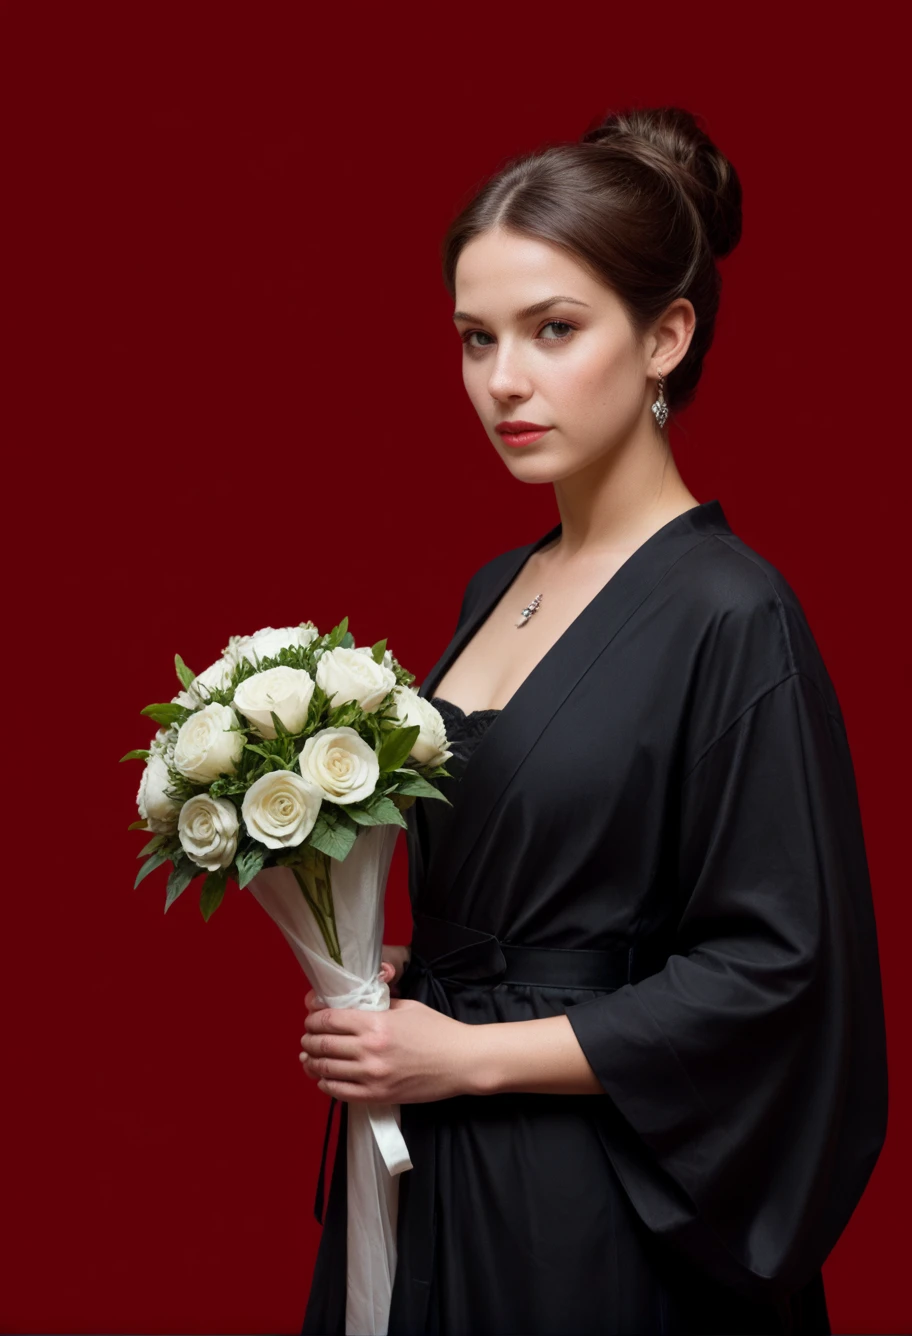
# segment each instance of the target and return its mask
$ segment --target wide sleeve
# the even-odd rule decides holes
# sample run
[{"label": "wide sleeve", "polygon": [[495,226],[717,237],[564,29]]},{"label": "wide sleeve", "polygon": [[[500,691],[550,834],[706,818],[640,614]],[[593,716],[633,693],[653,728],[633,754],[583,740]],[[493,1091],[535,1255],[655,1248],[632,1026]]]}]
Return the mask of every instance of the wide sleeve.
[{"label": "wide sleeve", "polygon": [[838,1239],[866,1186],[886,1136],[887,1072],[881,980],[873,905],[854,774],[844,725],[811,678],[797,671],[764,693],[711,744],[683,778],[679,814],[679,901],[670,956],[659,971],[568,1009],[572,1029],[609,1099],[600,1122],[605,1148],[632,1203],[648,1227],[724,1283],[757,1297],[796,1290],[812,1278]]}]

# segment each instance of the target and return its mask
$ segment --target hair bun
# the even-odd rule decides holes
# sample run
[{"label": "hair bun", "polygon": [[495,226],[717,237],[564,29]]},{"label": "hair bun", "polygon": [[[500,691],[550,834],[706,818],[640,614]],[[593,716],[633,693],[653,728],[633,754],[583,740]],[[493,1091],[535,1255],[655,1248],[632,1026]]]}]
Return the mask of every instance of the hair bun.
[{"label": "hair bun", "polygon": [[680,188],[688,194],[700,216],[711,252],[717,259],[728,255],[739,242],[742,225],[742,189],[736,170],[703,130],[693,114],[682,108],[668,106],[657,108],[633,109],[607,115],[604,120],[581,137],[581,142],[616,146],[662,170],[670,168]]}]

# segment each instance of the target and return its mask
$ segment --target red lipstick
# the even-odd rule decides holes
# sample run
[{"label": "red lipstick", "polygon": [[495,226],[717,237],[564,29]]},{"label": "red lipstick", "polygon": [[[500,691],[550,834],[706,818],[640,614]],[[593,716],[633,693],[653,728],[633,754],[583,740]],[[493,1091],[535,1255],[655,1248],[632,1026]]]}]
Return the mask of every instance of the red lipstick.
[{"label": "red lipstick", "polygon": [[505,443],[513,447],[517,447],[529,445],[538,440],[548,431],[550,427],[519,420],[503,421],[497,424],[495,429],[501,436]]}]

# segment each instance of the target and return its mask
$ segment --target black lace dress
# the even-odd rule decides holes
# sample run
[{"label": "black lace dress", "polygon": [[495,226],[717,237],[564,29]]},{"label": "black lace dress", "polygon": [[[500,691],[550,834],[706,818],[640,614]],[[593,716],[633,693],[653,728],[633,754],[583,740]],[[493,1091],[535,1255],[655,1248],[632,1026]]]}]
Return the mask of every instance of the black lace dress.
[{"label": "black lace dress", "polygon": [[[439,696],[432,696],[429,701],[440,713],[446,729],[448,749],[453,755],[444,763],[452,778],[438,781],[442,792],[453,802],[452,787],[458,784],[469,759],[490,725],[501,711],[493,709],[472,711],[467,714],[457,705]],[[452,808],[442,801],[425,801],[414,805],[415,828],[423,867],[429,866],[431,855],[452,815]],[[413,908],[418,909],[420,904],[414,903]]]}]

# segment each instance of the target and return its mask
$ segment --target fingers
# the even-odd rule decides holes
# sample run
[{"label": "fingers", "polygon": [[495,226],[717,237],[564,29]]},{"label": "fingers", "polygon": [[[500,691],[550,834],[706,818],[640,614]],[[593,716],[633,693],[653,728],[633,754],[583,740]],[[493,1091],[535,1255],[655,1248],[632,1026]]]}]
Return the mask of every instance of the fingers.
[{"label": "fingers", "polygon": [[352,1036],[323,1033],[306,1033],[301,1038],[302,1057],[309,1056],[315,1058],[354,1059],[360,1056],[363,1046],[360,1040]]},{"label": "fingers", "polygon": [[323,1078],[318,1083],[318,1088],[326,1094],[339,1100],[349,1102],[372,1102],[371,1088],[349,1082]]},{"label": "fingers", "polygon": [[343,1080],[356,1083],[356,1074],[359,1070],[358,1065],[354,1062],[341,1059],[329,1058],[312,1058],[302,1053],[301,1058],[303,1071],[313,1079],[324,1080]]}]

